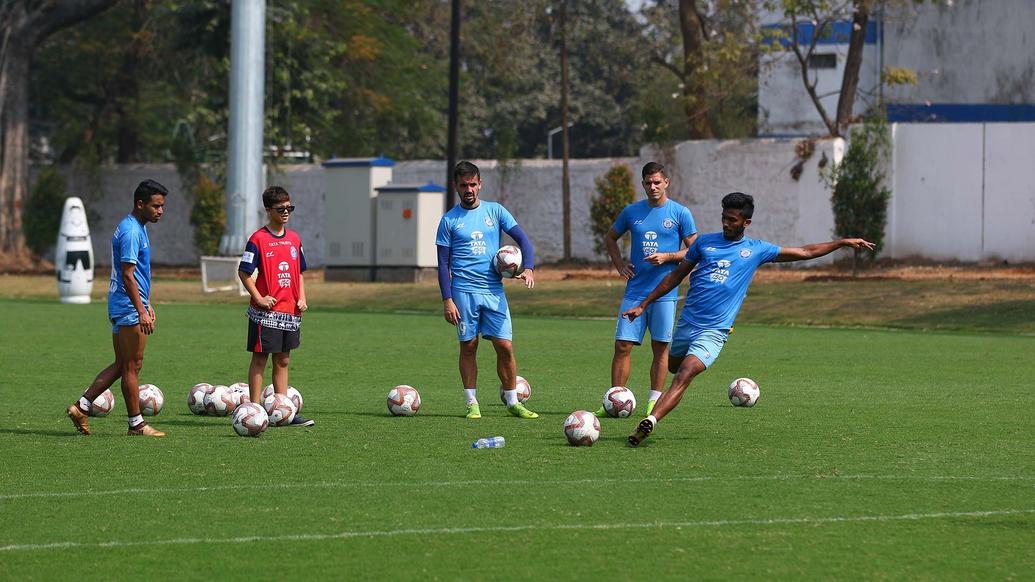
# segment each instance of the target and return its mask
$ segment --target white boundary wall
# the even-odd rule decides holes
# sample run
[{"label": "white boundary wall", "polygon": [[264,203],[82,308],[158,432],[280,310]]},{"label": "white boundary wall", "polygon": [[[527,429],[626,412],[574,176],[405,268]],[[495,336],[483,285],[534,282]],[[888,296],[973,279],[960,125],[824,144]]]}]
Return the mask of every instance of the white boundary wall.
[{"label": "white boundary wall", "polygon": [[941,261],[979,262],[1035,262],[1035,123],[993,123],[989,124],[895,124],[892,129],[895,147],[891,172],[891,186],[894,193],[889,209],[885,256],[898,259],[919,258]]},{"label": "white boundary wall", "polygon": [[[895,147],[890,177],[892,196],[884,255],[888,257],[967,262],[998,261],[1035,263],[1035,124],[895,124],[892,129]],[[720,197],[734,190],[754,195],[757,211],[747,234],[785,246],[829,240],[834,234],[830,195],[818,178],[818,164],[840,159],[846,146],[842,140],[820,140],[797,181],[791,177],[798,140],[757,139],[753,140],[684,142],[668,148],[645,147],[638,158],[571,160],[572,255],[580,260],[602,261],[606,258],[595,253],[589,218],[590,199],[595,195],[595,180],[615,164],[629,165],[637,182],[642,164],[655,159],[667,167],[672,178],[671,196],[691,209],[701,233],[720,230]],[[130,211],[133,189],[143,178],[155,178],[172,190],[162,222],[149,227],[155,264],[197,266],[200,258],[194,249],[189,218],[191,203],[172,164],[107,166],[94,182],[79,175],[70,176],[68,194],[82,196],[89,210],[101,218],[90,223],[96,263],[109,266],[111,229]],[[561,167],[560,160],[521,160],[502,168],[495,160],[473,160],[483,172],[483,198],[505,203],[534,242],[540,263],[562,258]],[[324,265],[323,217],[325,181],[321,165],[279,166],[270,182],[286,186],[299,210],[292,217],[291,227],[300,232],[311,267]],[[393,169],[394,183],[442,183],[446,164],[436,159],[399,162]],[[848,251],[840,251],[811,265],[827,264]],[[90,193],[93,183],[100,186],[101,194]]]}]

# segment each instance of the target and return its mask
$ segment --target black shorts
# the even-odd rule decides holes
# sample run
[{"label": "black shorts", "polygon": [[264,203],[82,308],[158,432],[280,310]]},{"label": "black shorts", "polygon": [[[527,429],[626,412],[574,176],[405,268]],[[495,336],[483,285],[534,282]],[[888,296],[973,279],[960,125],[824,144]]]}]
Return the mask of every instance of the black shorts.
[{"label": "black shorts", "polygon": [[300,330],[288,331],[259,325],[248,319],[248,339],[246,350],[250,352],[263,353],[279,353],[288,352],[299,347],[300,343]]}]

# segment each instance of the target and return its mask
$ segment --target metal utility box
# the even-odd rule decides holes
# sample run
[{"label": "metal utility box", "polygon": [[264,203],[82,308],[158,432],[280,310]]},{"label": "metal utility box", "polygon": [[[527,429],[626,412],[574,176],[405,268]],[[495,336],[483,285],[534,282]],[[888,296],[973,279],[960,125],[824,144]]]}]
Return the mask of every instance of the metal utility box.
[{"label": "metal utility box", "polygon": [[391,282],[414,282],[436,277],[437,255],[435,241],[438,225],[443,213],[443,196],[446,191],[444,187],[430,182],[426,184],[389,184],[377,188],[377,211],[376,226],[377,236],[375,280]]},{"label": "metal utility box", "polygon": [[332,281],[373,281],[377,235],[376,228],[376,206],[377,188],[391,182],[394,161],[383,157],[371,158],[333,158],[322,163],[326,181],[324,231],[327,246],[325,257],[325,279]]}]

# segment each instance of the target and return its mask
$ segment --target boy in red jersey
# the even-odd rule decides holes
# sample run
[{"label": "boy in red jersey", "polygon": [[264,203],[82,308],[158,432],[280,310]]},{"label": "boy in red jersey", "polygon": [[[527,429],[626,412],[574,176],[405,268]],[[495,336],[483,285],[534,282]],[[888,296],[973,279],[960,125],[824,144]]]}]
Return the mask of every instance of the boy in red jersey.
[{"label": "boy in red jersey", "polygon": [[[246,349],[252,353],[248,376],[251,402],[260,403],[264,373],[269,355],[273,355],[272,381],[275,393],[286,394],[288,389],[288,369],[291,350],[299,347],[301,316],[307,309],[303,272],[307,269],[299,235],[285,227],[295,207],[291,203],[289,194],[283,187],[273,186],[263,192],[263,202],[269,222],[250,236],[239,266],[239,277],[252,298],[248,310],[248,341]],[[291,426],[312,426],[316,422],[296,414]],[[252,274],[257,272],[253,281]]]}]

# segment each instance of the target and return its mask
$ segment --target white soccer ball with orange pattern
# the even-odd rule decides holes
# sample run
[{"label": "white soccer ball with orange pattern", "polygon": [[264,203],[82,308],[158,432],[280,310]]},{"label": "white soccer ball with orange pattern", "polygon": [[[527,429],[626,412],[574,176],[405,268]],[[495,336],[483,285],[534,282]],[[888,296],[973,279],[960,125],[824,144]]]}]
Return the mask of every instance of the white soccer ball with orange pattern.
[{"label": "white soccer ball with orange pattern", "polygon": [[[291,399],[295,406],[297,412],[301,411],[304,401],[300,392],[294,387],[289,385],[286,394]],[[263,402],[269,395],[274,393],[274,389],[273,384],[269,384],[264,389],[261,395]]]},{"label": "white soccer ball with orange pattern", "polygon": [[745,407],[751,407],[755,405],[760,395],[760,390],[756,382],[749,378],[738,378],[731,383],[728,390],[728,396],[730,401],[734,406]]},{"label": "white soccer ball with orange pattern", "polygon": [[504,245],[497,252],[494,259],[494,265],[496,270],[502,277],[509,278],[515,278],[524,271],[522,254],[519,248],[513,245]]},{"label": "white soccer ball with orange pattern", "polygon": [[233,413],[237,406],[233,393],[228,386],[218,385],[213,387],[211,391],[206,394],[204,398],[204,406],[206,414],[213,416],[227,416]]},{"label": "white soccer ball with orange pattern", "polygon": [[603,407],[607,415],[614,418],[624,418],[630,416],[636,408],[636,401],[633,392],[626,387],[618,386],[609,388],[603,398]]},{"label": "white soccer ball with orange pattern", "polygon": [[152,384],[144,384],[139,386],[139,392],[138,394],[141,414],[144,416],[154,416],[159,414],[164,405],[164,394],[158,387]]},{"label": "white soccer ball with orange pattern", "polygon": [[[519,403],[525,403],[530,398],[531,392],[531,388],[529,383],[523,376],[516,376],[516,381],[517,399]],[[505,405],[506,402],[504,386],[500,384],[499,393],[500,399]]]},{"label": "white soccer ball with orange pattern", "polygon": [[417,413],[421,405],[421,398],[419,392],[411,386],[407,385],[400,385],[395,387],[388,393],[387,400],[388,411],[394,416],[412,416]]},{"label": "white soccer ball with orange pattern", "polygon": [[249,402],[245,402],[233,412],[232,425],[234,430],[238,435],[243,436],[257,437],[263,433],[267,428],[269,424],[269,417],[265,410],[257,404]]},{"label": "white soccer ball with orange pattern", "polygon": [[103,417],[108,415],[114,407],[114,396],[109,388],[96,397],[91,404],[90,409],[89,416],[98,417]]},{"label": "white soccer ball with orange pattern", "polygon": [[203,415],[206,413],[204,401],[206,395],[213,390],[214,386],[207,383],[198,383],[190,389],[187,400],[188,406],[192,413],[196,415]]},{"label": "white soccer ball with orange pattern", "polygon": [[591,446],[598,440],[600,433],[600,426],[599,421],[593,413],[583,410],[579,410],[570,414],[564,422],[564,434],[569,444],[573,446]]},{"label": "white soccer ball with orange pattern", "polygon": [[289,425],[297,412],[292,401],[285,395],[275,393],[268,396],[263,402],[263,406],[268,416],[270,425],[277,426],[282,426]]},{"label": "white soccer ball with orange pattern", "polygon": [[239,406],[250,401],[250,388],[247,382],[237,382],[228,386],[234,400],[235,406]]}]

